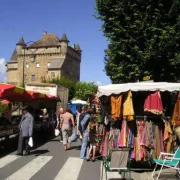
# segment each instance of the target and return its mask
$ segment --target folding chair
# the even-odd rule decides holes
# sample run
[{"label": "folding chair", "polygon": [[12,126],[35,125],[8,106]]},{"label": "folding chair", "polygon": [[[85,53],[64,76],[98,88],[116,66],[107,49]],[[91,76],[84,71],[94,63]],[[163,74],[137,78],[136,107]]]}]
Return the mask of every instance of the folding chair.
[{"label": "folding chair", "polygon": [[162,167],[161,168],[158,175],[156,180],[158,180],[163,169],[163,167],[165,167],[175,169],[180,173],[180,168],[179,164],[180,158],[180,148],[178,148],[174,154],[167,153],[161,152],[159,158],[157,159],[153,159],[153,160],[156,164],[156,165],[153,171],[152,175],[152,179],[154,179],[154,174],[158,165]]},{"label": "folding chair", "polygon": [[107,158],[103,157],[103,163],[101,175],[101,180],[103,179],[103,172],[105,168],[106,180],[107,180],[107,172],[119,172],[121,175],[123,171],[124,173],[123,178],[125,178],[125,172],[128,172],[128,179],[131,179],[130,166],[130,161],[129,154],[130,148],[122,148],[118,149],[114,149],[110,150],[109,156]]}]

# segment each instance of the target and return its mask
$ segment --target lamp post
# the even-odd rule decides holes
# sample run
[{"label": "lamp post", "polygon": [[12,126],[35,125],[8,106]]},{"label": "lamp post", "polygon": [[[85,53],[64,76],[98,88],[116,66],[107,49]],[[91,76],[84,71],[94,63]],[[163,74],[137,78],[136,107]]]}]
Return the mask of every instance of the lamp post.
[{"label": "lamp post", "polygon": [[28,44],[32,43],[36,44],[35,49],[33,48],[35,47],[31,48],[30,46],[29,50],[31,51],[33,60],[34,62],[35,55],[33,54],[36,50],[37,52],[38,46],[38,44],[37,43],[33,41],[28,41],[30,42],[25,43],[23,49],[24,49],[23,60],[23,87],[25,87],[25,76],[24,78],[25,74],[25,54],[26,56],[25,51],[27,48]]}]

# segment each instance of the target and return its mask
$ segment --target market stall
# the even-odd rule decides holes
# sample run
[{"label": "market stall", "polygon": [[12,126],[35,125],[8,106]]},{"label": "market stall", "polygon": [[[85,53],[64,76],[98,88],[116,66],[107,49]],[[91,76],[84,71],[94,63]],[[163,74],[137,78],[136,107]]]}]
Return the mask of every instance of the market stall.
[{"label": "market stall", "polygon": [[99,97],[101,102],[102,113],[101,114],[104,124],[103,138],[101,150],[102,156],[106,157],[110,149],[117,148],[126,147],[131,148],[131,160],[138,162],[144,162],[149,161],[153,158],[158,158],[161,151],[162,152],[169,152],[173,151],[174,146],[173,141],[173,130],[178,128],[180,120],[178,115],[177,114],[180,107],[179,104],[178,92],[180,91],[180,83],[168,83],[164,82],[154,83],[147,83],[143,82],[141,83],[137,83],[115,84],[104,86],[99,86],[98,88],[97,97]]},{"label": "market stall", "polygon": [[[17,127],[19,123],[21,115],[21,106],[24,105],[28,105],[30,112],[34,116],[35,120],[35,128],[42,108],[46,108],[52,110],[53,108],[55,113],[56,109],[56,102],[61,100],[58,97],[51,95],[33,91],[26,90],[23,88],[14,86],[9,84],[1,83],[0,84],[0,95],[1,103],[8,106],[6,108],[2,113],[2,115],[0,112],[0,121],[1,119],[0,126],[0,137],[9,136],[17,132]],[[39,125],[41,122],[37,124],[39,128]]]}]

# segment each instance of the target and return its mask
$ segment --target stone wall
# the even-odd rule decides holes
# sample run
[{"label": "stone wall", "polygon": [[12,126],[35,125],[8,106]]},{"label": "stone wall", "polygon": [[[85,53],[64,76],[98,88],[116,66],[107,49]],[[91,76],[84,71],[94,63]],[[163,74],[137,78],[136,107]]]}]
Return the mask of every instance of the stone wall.
[{"label": "stone wall", "polygon": [[[7,80],[9,83],[12,82],[16,83],[17,85],[21,85],[23,82],[23,60],[24,62],[24,79],[25,83],[38,82],[38,83],[42,81],[42,78],[46,78],[46,79],[50,78],[53,73],[55,74],[55,77],[59,77],[63,76],[70,77],[78,81],[80,80],[80,71],[81,53],[80,53],[71,47],[69,47],[67,43],[61,42],[61,46],[53,47],[47,47],[49,48],[43,47],[39,48],[27,49],[23,50],[21,46],[17,46],[18,57],[18,61],[15,66],[15,64],[8,63],[7,70]],[[66,58],[63,64],[61,69],[58,70],[48,71],[48,64],[55,58]],[[33,58],[34,56],[34,62],[33,60],[32,62]],[[13,67],[13,70],[9,70],[12,69]]]}]

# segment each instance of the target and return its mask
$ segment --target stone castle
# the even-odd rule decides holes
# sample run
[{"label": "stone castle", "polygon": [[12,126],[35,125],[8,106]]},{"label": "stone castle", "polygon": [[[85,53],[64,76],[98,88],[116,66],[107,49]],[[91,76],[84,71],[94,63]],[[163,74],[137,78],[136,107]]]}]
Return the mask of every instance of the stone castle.
[{"label": "stone castle", "polygon": [[21,85],[27,83],[37,83],[41,82],[45,79],[52,79],[58,77],[67,77],[72,79],[76,81],[80,81],[80,75],[81,51],[80,47],[77,43],[71,47],[69,45],[69,41],[65,33],[59,39],[55,34],[51,33],[43,32],[43,37],[35,42],[31,41],[27,43],[25,43],[23,36],[16,45],[16,47],[10,59],[7,63],[7,83],[15,85]]}]

